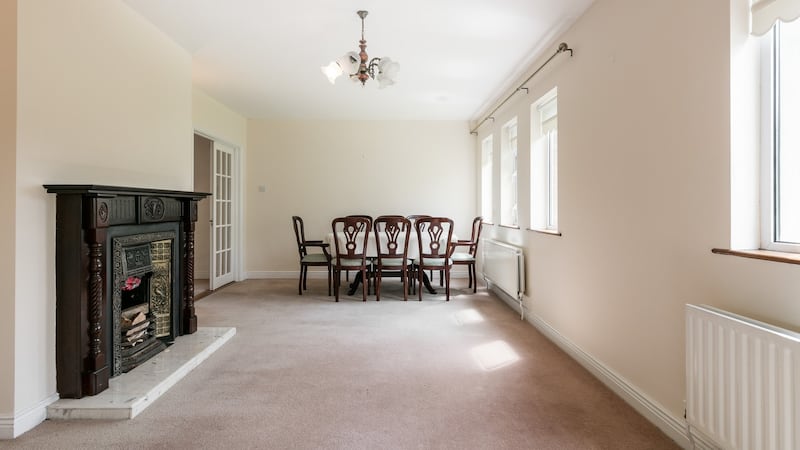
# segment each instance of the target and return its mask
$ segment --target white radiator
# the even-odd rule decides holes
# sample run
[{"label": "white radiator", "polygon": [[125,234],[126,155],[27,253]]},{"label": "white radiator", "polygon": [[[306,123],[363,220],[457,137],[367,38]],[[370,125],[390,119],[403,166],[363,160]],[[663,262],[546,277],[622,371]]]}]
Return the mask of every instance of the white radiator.
[{"label": "white radiator", "polygon": [[522,249],[503,242],[488,239],[484,239],[481,246],[483,259],[482,272],[486,284],[500,289],[519,303],[520,313],[524,316],[522,301],[525,288],[524,277],[524,257]]},{"label": "white radiator", "polygon": [[704,439],[710,439],[724,449],[773,450],[800,450],[800,334],[704,305],[686,305],[686,360],[687,406],[686,417],[691,439],[695,434]]}]

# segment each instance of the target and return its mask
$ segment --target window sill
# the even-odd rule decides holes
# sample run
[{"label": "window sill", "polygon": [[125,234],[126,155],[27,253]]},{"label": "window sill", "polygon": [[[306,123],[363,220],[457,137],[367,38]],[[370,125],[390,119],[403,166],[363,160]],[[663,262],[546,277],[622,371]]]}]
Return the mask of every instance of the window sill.
[{"label": "window sill", "polygon": [[712,253],[724,255],[728,255],[784,263],[800,265],[800,254],[765,250],[756,249],[754,250],[736,250],[713,248]]},{"label": "window sill", "polygon": [[526,230],[538,233],[557,236],[562,236],[561,232],[557,230],[539,229],[531,228],[529,228]]},{"label": "window sill", "polygon": [[520,228],[519,226],[507,225],[500,224],[499,227],[503,228],[514,229],[519,230]]}]

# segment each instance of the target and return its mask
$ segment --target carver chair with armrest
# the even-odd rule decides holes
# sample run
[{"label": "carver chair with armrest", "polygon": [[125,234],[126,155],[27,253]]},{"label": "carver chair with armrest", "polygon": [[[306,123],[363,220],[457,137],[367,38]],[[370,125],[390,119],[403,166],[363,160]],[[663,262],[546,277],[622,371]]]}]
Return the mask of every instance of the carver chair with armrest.
[{"label": "carver chair with armrest", "polygon": [[[453,220],[445,217],[428,217],[418,219],[415,224],[415,229],[418,237],[419,255],[418,259],[414,261],[414,269],[421,287],[423,282],[423,270],[437,270],[443,272],[446,292],[446,301],[450,300],[450,270],[452,266],[452,260],[450,256],[453,247],[451,245],[453,230]],[[422,288],[418,292],[419,300],[422,300]]]},{"label": "carver chair with armrest", "polygon": [[[452,248],[451,256],[454,265],[466,265],[468,270],[469,282],[469,287],[473,288],[474,294],[477,288],[476,265],[477,250],[482,226],[482,217],[478,216],[473,219],[471,238],[468,240],[457,240],[451,244]],[[466,251],[458,252],[459,247],[466,247]]]},{"label": "carver chair with armrest", "polygon": [[363,301],[366,301],[368,280],[367,245],[368,237],[372,224],[370,218],[354,216],[347,216],[333,219],[332,228],[334,239],[333,273],[335,301],[339,302],[339,288],[341,276],[341,271],[346,270],[360,271],[362,279],[362,291]]},{"label": "carver chair with armrest", "polygon": [[[307,275],[309,266],[318,266],[327,268],[328,289],[328,295],[331,295],[331,278],[332,274],[331,257],[328,251],[329,244],[325,243],[321,240],[306,240],[304,233],[304,224],[302,218],[298,216],[292,216],[294,229],[301,266],[298,290],[299,295],[302,295],[302,291],[307,289]],[[308,252],[309,248],[320,248],[322,253],[318,252]]]},{"label": "carver chair with armrest", "polygon": [[411,231],[411,222],[403,216],[379,216],[374,223],[374,231],[377,253],[376,263],[374,267],[376,300],[379,302],[384,271],[399,272],[403,285],[403,292],[404,302],[408,299],[409,272],[408,248]]}]

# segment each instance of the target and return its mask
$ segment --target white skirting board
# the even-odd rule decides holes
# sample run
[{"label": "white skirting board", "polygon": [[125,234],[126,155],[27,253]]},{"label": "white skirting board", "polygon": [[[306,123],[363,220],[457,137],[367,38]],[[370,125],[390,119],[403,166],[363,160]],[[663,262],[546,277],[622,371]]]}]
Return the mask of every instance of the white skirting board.
[{"label": "white skirting board", "polygon": [[34,428],[46,419],[46,408],[51,404],[58,400],[58,394],[54,394],[25,411],[20,412],[11,417],[0,417],[0,440],[6,440],[13,439]]},{"label": "white skirting board", "polygon": [[[529,323],[590,372],[604,384],[618,395],[637,411],[683,448],[698,450],[717,450],[718,448],[710,441],[695,435],[693,447],[687,431],[687,422],[681,417],[676,417],[657,402],[651,399],[635,386],[573,343],[537,315],[529,313],[524,316]],[[495,294],[516,311],[521,314],[519,303],[509,297]]]}]

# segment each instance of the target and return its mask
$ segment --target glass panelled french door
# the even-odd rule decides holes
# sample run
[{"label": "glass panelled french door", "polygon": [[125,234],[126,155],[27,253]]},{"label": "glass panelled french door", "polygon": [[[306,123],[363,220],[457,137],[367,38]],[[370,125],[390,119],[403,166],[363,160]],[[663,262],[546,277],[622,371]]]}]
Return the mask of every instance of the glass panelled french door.
[{"label": "glass panelled french door", "polygon": [[233,223],[234,219],[233,197],[234,182],[233,178],[234,170],[234,150],[230,147],[215,141],[212,166],[213,178],[212,207],[212,244],[210,288],[215,289],[234,281],[234,257],[233,253],[234,239]]}]

